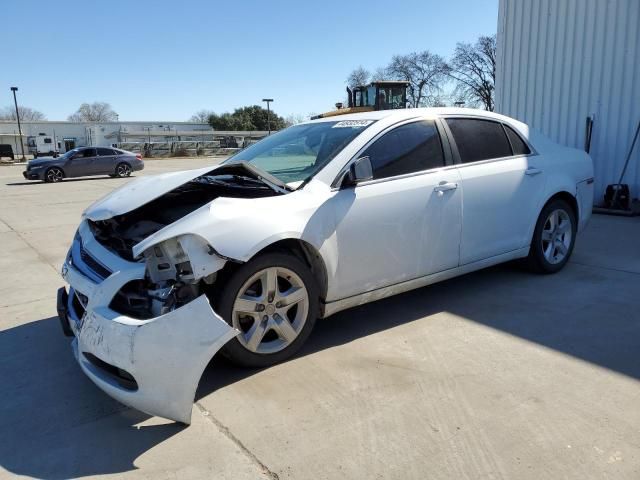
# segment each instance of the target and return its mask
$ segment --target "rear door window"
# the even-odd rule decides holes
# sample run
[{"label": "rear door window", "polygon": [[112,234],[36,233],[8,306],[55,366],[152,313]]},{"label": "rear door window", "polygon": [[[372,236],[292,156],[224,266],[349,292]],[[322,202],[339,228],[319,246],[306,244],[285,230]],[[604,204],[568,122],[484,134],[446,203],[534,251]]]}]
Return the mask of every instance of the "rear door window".
[{"label": "rear door window", "polygon": [[97,154],[100,156],[112,156],[114,155],[114,151],[110,149],[106,148],[97,148]]},{"label": "rear door window", "polygon": [[444,166],[444,157],[440,138],[434,122],[430,120],[424,120],[403,125],[396,128],[385,134],[366,149],[362,156],[369,156],[372,166],[374,179],[385,178],[427,170]]},{"label": "rear door window", "polygon": [[512,155],[511,147],[501,123],[496,122],[489,120],[466,118],[447,118],[446,122],[453,135],[460,157],[462,163],[467,163],[498,158],[504,157],[508,157]]}]

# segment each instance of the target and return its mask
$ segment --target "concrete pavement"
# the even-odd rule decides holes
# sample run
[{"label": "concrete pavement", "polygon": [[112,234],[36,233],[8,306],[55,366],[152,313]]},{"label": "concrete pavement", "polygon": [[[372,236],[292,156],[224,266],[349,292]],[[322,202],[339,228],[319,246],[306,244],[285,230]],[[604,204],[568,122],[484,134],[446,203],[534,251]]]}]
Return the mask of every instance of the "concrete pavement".
[{"label": "concrete pavement", "polygon": [[[237,369],[216,358],[203,375],[193,412],[193,424],[187,428],[131,410],[110,399],[81,374],[55,316],[55,292],[62,282],[57,272],[85,206],[127,180],[105,178],[68,181],[55,185],[23,182],[20,166],[0,167],[0,353],[0,386],[0,477],[69,478],[106,476],[156,478],[519,478],[598,478],[637,479],[640,472],[640,218],[594,217],[587,231],[579,237],[572,262],[557,276],[535,276],[507,264],[341,313],[319,322],[306,347],[292,360],[266,370]],[[204,166],[209,159],[148,161],[144,174]]]}]

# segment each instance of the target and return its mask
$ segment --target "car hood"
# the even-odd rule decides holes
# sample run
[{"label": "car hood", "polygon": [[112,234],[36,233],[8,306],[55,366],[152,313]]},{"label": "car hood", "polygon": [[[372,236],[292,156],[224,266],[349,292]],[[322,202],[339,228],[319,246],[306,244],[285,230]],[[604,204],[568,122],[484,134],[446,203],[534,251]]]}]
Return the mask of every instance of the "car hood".
[{"label": "car hood", "polygon": [[137,178],[131,181],[95,202],[84,211],[83,217],[95,221],[105,220],[131,211],[155,199],[189,181],[214,170],[218,167],[209,166],[201,169],[174,172]]},{"label": "car hood", "polygon": [[45,165],[60,160],[53,157],[41,157],[37,159],[28,160],[28,166],[33,167],[35,167]]}]

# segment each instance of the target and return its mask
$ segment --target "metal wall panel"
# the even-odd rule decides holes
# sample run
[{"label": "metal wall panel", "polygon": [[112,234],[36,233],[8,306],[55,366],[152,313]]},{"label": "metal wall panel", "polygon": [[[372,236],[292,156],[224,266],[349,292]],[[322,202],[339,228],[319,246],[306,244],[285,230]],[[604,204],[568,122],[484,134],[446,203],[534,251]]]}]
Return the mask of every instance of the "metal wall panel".
[{"label": "metal wall panel", "polygon": [[[586,116],[595,115],[591,147],[591,154],[594,160],[596,181],[596,203],[601,203],[606,184],[617,182],[640,117],[640,0],[500,0],[497,38],[496,111],[521,120],[559,143],[578,148],[584,148]],[[640,144],[636,146],[623,182],[630,184],[634,198],[640,196]]]}]

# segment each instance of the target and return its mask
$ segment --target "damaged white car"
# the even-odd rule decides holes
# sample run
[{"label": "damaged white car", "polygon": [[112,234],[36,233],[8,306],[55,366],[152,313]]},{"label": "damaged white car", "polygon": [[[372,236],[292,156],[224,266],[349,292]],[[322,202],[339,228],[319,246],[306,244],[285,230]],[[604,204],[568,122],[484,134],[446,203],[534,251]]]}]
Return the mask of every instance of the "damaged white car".
[{"label": "damaged white car", "polygon": [[505,261],[523,257],[534,270],[551,273],[563,268],[571,254],[576,236],[589,219],[593,197],[592,161],[586,153],[554,144],[525,125],[507,117],[468,109],[410,109],[361,113],[324,118],[287,128],[240,152],[219,166],[135,179],[87,208],[61,272],[69,287],[58,291],[58,312],[65,333],[74,337],[73,347],[80,366],[93,382],[114,398],[147,413],[189,423],[195,392],[204,368],[218,350],[239,365],[265,367],[290,357],[308,338],[316,319],[355,306]]}]

